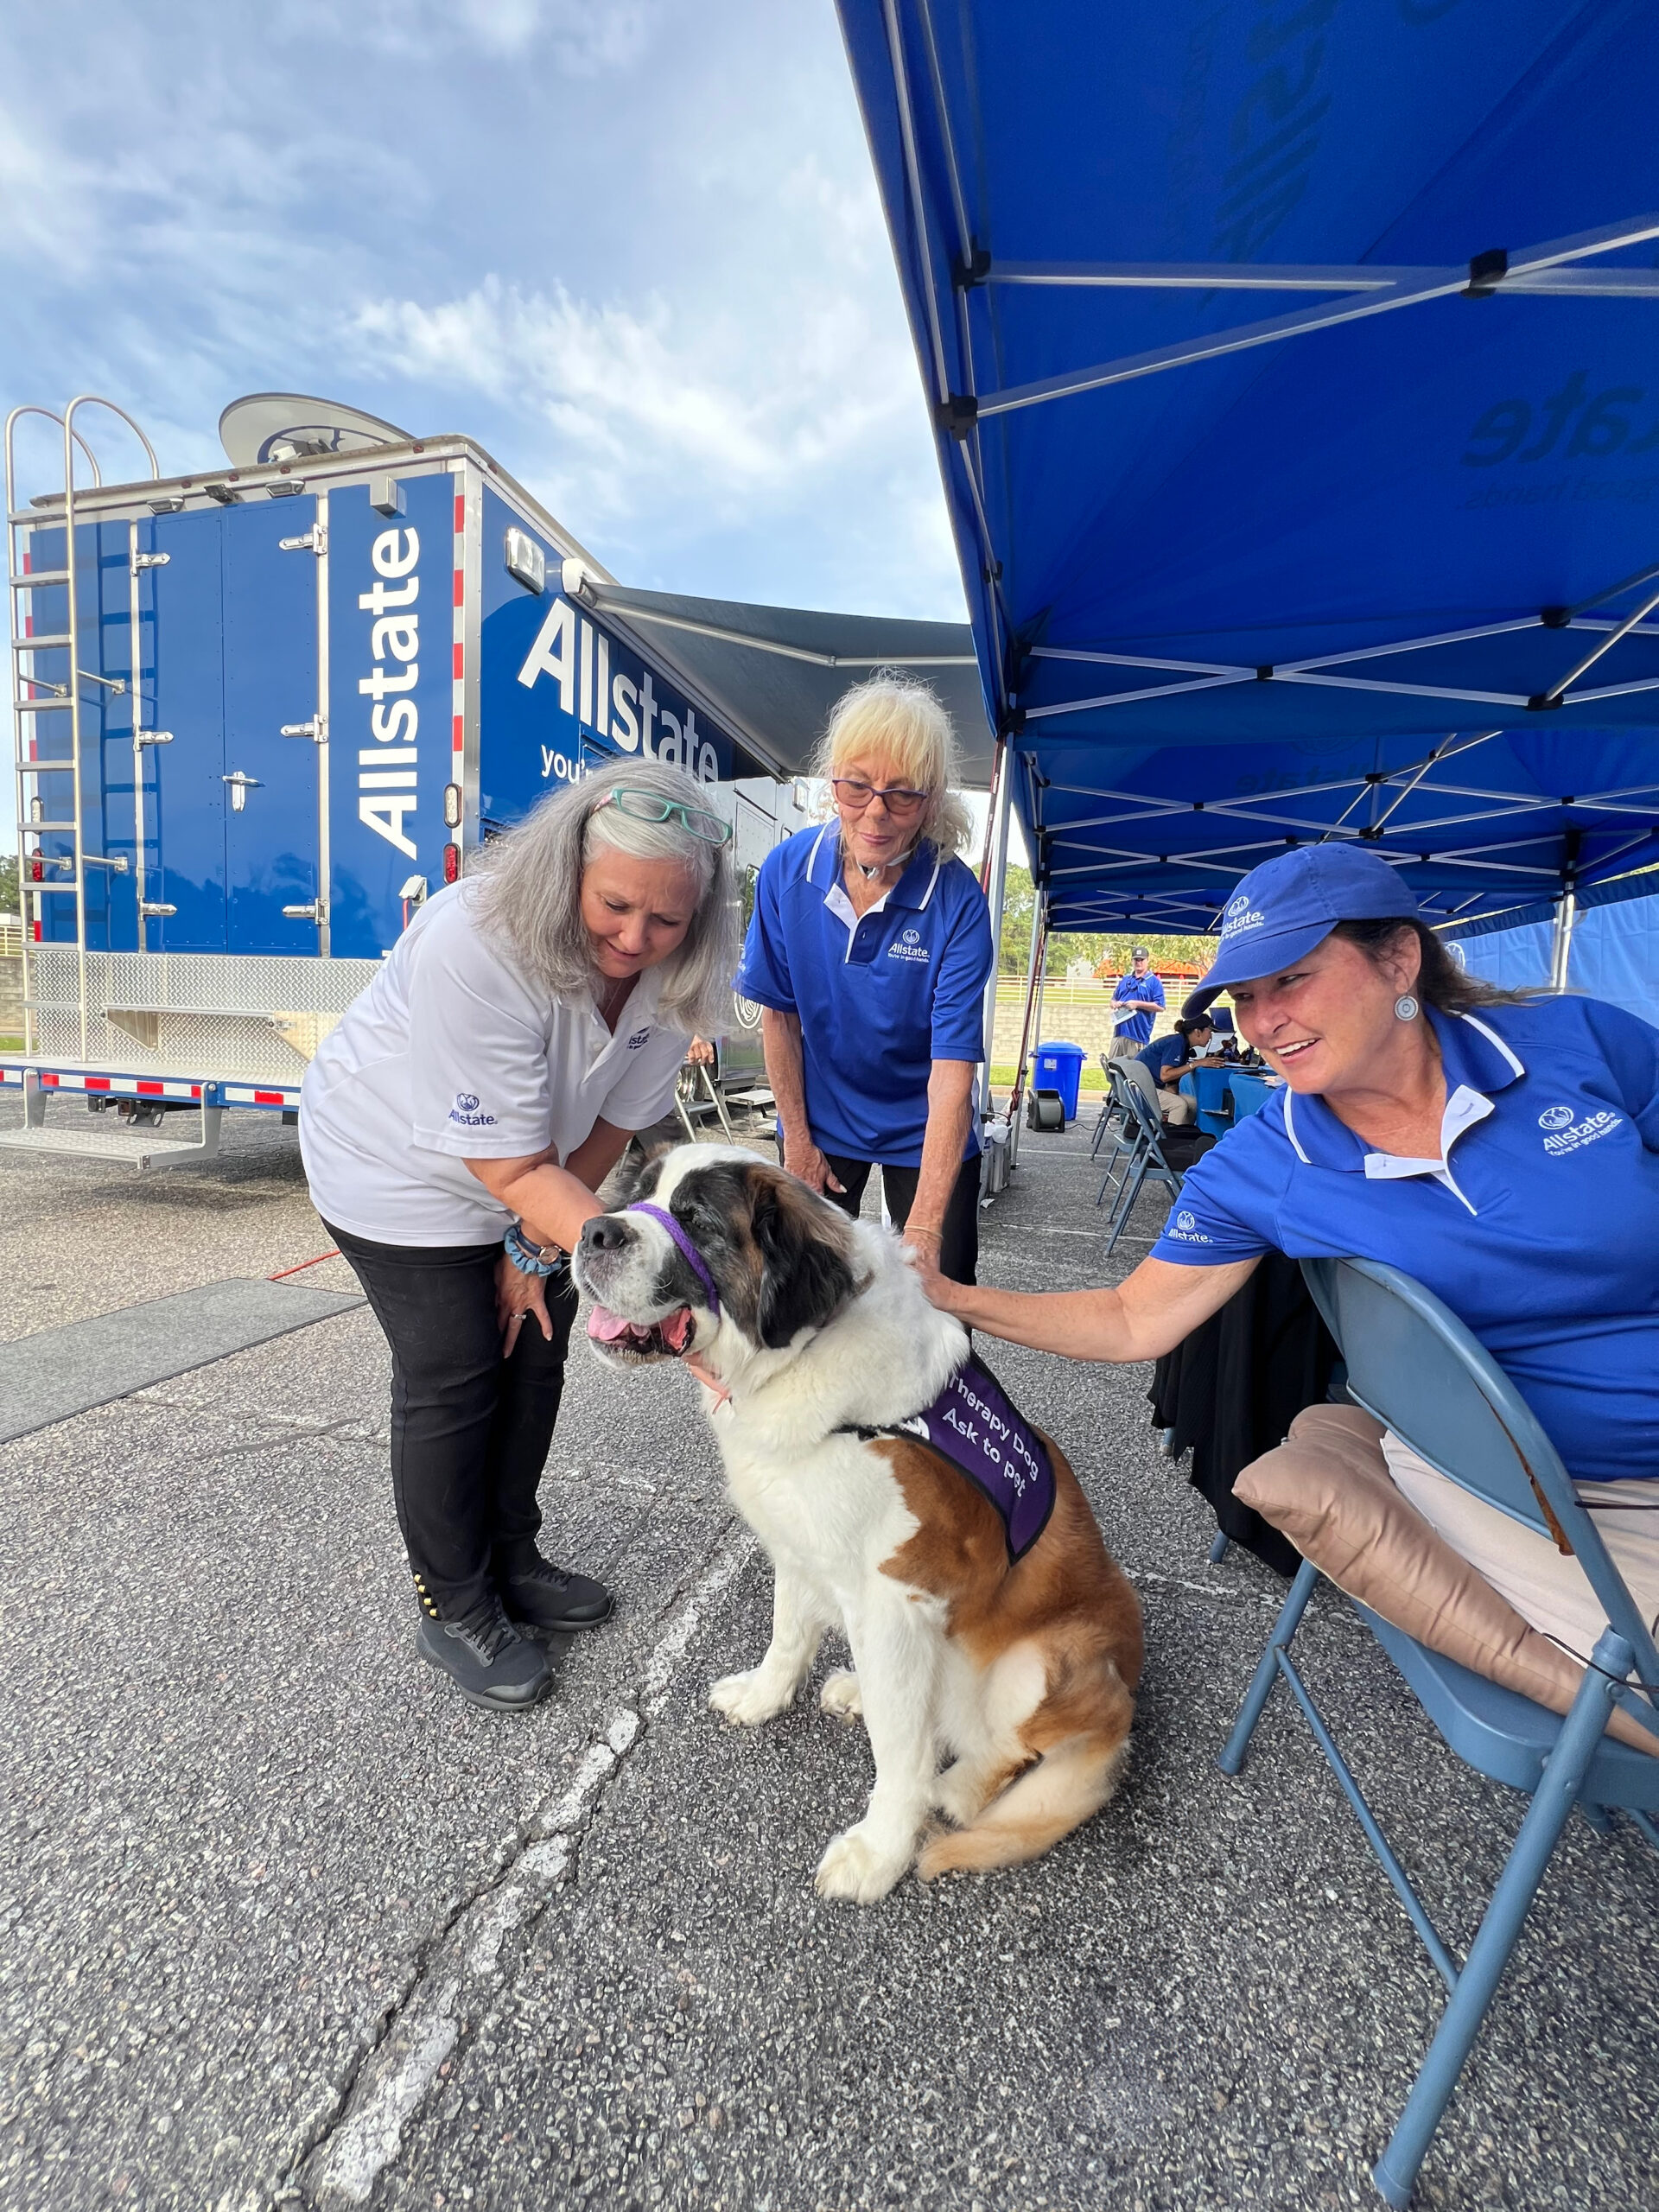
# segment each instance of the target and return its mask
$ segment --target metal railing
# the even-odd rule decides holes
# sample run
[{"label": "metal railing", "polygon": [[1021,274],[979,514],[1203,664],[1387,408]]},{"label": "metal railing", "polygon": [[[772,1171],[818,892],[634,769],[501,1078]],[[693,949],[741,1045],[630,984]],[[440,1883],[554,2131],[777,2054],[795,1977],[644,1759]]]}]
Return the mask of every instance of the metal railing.
[{"label": "metal railing", "polygon": [[[117,404],[95,395],[79,394],[60,414],[29,404],[11,410],[3,426],[3,453],[8,586],[10,613],[10,704],[23,981],[25,1051],[36,1049],[33,947],[44,939],[43,919],[48,897],[73,895],[81,1054],[87,1050],[86,869],[92,864],[124,872],[127,861],[86,855],[84,839],[83,686],[92,683],[113,694],[133,691],[135,733],[142,719],[138,708],[141,663],[135,582],[129,679],[111,678],[81,666],[81,629],[77,580],[75,449],[86,457],[95,488],[103,483],[96,454],[74,425],[78,409],[102,406],[131,429],[146,454],[151,481],[160,479],[155,449],[136,422]],[[19,505],[15,450],[16,424],[29,415],[56,423],[63,433],[63,568],[48,572],[27,566],[41,515]],[[67,620],[62,632],[41,633],[34,628],[34,593],[58,588],[65,591]],[[70,734],[67,753],[42,756],[37,728],[41,715],[67,711]],[[67,649],[67,678],[62,683],[36,675],[37,655]],[[49,833],[71,838],[70,855],[47,855],[40,840]],[[67,781],[67,804],[58,796]]]}]

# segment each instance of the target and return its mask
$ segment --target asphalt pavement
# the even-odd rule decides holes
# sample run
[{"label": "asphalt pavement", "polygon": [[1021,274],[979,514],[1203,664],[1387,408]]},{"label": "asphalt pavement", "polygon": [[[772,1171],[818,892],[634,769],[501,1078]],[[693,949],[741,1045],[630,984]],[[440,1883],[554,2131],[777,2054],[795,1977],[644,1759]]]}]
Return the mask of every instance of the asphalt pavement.
[{"label": "asphalt pavement", "polygon": [[[1214,1764],[1282,1589],[1247,1555],[1206,1562],[1213,1522],[1150,1432],[1144,1370],[1081,1368],[996,1346],[1004,1385],[1070,1453],[1147,1608],[1149,1661],[1126,1783],[1103,1814],[1030,1867],[901,1888],[868,1910],[819,1901],[811,1872],[829,1836],[858,1814],[870,1778],[863,1732],[818,1713],[815,1683],[792,1713],[755,1734],[730,1729],[706,1707],[707,1683],[765,1648],[770,1576],[727,1506],[690,1378],[671,1370],[622,1378],[577,1356],[544,1489],[548,1549],[618,1589],[616,1618],[563,1651],[555,1696],[528,1719],[476,1713],[421,1664],[385,1475],[386,1356],[368,1313],[346,1309],[0,1445],[0,1596],[9,1658],[0,1719],[0,2205],[23,2212],[450,2207],[688,2206],[780,2212],[929,2203],[953,2212],[1374,2205],[1369,2175],[1440,2013],[1442,1992],[1310,1738],[1280,1694],[1236,1781]],[[1628,1827],[1605,1838],[1573,1823],[1422,2176],[1420,2205],[1648,2212],[1659,2196],[1659,1864]],[[153,1175],[0,1154],[0,1255],[15,1290],[0,1341],[209,1286],[276,1275],[325,1250],[289,1131],[233,1116],[220,1162]],[[1467,1942],[1519,1815],[1519,1800],[1459,1768],[1343,1603],[1317,1599],[1298,1646],[1306,1673],[1448,1940]],[[1027,1137],[1015,1185],[986,1217],[982,1274],[1025,1288],[1100,1281],[1141,1255],[1164,1206],[1150,1198],[1116,1262],[1103,1262],[1085,1121],[1063,1137]],[[286,1278],[323,1291],[354,1287],[337,1260]]]}]

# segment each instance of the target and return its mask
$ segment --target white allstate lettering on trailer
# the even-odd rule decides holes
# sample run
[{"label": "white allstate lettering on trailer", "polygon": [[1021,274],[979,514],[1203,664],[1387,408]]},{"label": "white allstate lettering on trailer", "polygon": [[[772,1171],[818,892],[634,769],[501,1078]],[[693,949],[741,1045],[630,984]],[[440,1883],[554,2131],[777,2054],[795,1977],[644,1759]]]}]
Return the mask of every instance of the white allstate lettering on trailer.
[{"label": "white allstate lettering on trailer", "polygon": [[[555,597],[520,668],[516,680],[528,690],[547,677],[556,687],[559,712],[625,753],[636,753],[678,766],[696,780],[711,785],[719,779],[718,758],[714,746],[698,728],[695,709],[687,702],[678,712],[658,696],[651,669],[639,662],[638,680],[612,665],[621,654],[610,638],[563,597]],[[579,736],[561,747],[541,744],[543,780],[576,781],[583,772]]]},{"label": "white allstate lettering on trailer", "polygon": [[376,579],[369,590],[359,595],[359,609],[373,617],[367,642],[373,666],[357,689],[371,701],[370,733],[376,743],[358,752],[359,817],[362,823],[410,858],[417,858],[417,845],[405,832],[405,820],[416,810],[418,708],[411,694],[419,680],[419,616],[414,610],[418,597],[420,541],[417,531],[394,527],[378,534],[370,550]]}]

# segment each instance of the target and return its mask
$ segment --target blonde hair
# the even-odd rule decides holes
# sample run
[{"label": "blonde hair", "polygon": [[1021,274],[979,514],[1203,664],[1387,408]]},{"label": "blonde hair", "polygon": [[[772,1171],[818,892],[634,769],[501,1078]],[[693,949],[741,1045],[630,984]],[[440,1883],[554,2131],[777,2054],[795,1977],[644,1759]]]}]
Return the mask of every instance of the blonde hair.
[{"label": "blonde hair", "polygon": [[970,845],[973,836],[972,817],[957,788],[962,778],[961,757],[951,719],[935,693],[925,683],[892,669],[880,669],[868,679],[845,692],[832,710],[812,771],[826,780],[840,772],[846,763],[860,754],[875,754],[888,760],[910,785],[928,795],[918,832],[918,842],[929,842],[944,860],[957,855]]},{"label": "blonde hair", "polygon": [[710,811],[704,791],[677,767],[654,761],[606,760],[580,781],[543,798],[520,824],[489,842],[468,869],[480,924],[509,948],[521,969],[563,999],[575,1000],[593,986],[592,948],[579,908],[582,873],[600,846],[683,867],[698,884],[698,904],[683,942],[663,963],[659,1007],[664,1027],[705,1035],[721,1034],[731,1026],[730,982],[740,948],[740,912],[733,876],[729,842],[718,847],[690,833],[672,817],[657,823],[623,813],[607,803],[618,789]]}]

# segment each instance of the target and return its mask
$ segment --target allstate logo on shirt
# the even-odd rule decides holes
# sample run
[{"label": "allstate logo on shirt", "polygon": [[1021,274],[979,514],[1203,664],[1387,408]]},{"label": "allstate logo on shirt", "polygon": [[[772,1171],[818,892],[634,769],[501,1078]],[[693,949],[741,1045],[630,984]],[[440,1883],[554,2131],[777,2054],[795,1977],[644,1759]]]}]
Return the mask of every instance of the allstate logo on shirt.
[{"label": "allstate logo on shirt", "polygon": [[1623,1125],[1623,1116],[1605,1109],[1586,1115],[1583,1120],[1574,1121],[1574,1109],[1563,1104],[1548,1109],[1538,1116],[1538,1126],[1547,1133],[1542,1142],[1547,1154],[1556,1155],[1574,1151],[1601,1138]]},{"label": "allstate logo on shirt", "polygon": [[1170,1225],[1171,1233],[1185,1240],[1209,1243],[1211,1240],[1205,1234],[1198,1230],[1196,1217],[1190,1210],[1183,1209],[1175,1214]]},{"label": "allstate logo on shirt", "polygon": [[632,1034],[628,1039],[626,1050],[631,1052],[639,1049],[649,1039],[652,1033],[651,1026],[646,1026]]},{"label": "allstate logo on shirt", "polygon": [[927,947],[922,944],[920,931],[912,927],[906,929],[889,948],[888,957],[927,963],[931,957]]},{"label": "allstate logo on shirt", "polygon": [[474,1128],[493,1126],[497,1118],[492,1114],[480,1110],[480,1099],[476,1094],[464,1091],[457,1094],[448,1116],[450,1122],[463,1127]]}]

